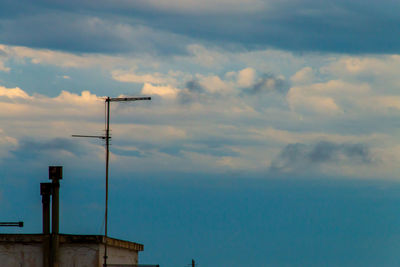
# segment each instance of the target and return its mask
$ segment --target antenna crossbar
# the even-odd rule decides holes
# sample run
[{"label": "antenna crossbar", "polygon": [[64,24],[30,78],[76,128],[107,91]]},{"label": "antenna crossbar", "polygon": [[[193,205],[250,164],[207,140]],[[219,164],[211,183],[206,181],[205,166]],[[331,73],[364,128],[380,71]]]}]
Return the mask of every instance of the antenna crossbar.
[{"label": "antenna crossbar", "polygon": [[114,98],[106,98],[105,102],[115,102],[132,101],[147,100],[151,100],[151,97],[118,97]]},{"label": "antenna crossbar", "polygon": [[[93,138],[105,139],[108,137],[104,136],[100,136],[84,135],[72,135],[72,137],[78,137]],[[110,136],[107,138],[111,138]]]},{"label": "antenna crossbar", "polygon": [[19,222],[0,222],[0,226],[3,227],[23,227],[24,223],[21,221]]}]

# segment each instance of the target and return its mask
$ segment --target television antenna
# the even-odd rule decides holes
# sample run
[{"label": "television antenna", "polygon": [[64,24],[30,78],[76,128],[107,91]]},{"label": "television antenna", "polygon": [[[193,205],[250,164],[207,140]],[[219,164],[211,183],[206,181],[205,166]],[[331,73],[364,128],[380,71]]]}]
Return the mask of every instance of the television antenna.
[{"label": "television antenna", "polygon": [[0,222],[0,227],[22,227],[24,226],[24,222],[20,221],[18,222]]},{"label": "television antenna", "polygon": [[95,138],[105,140],[106,144],[105,173],[105,188],[106,186],[105,195],[105,232],[104,253],[104,257],[103,255],[104,261],[103,266],[106,267],[107,265],[107,256],[108,258],[107,249],[108,225],[108,187],[109,165],[109,142],[111,138],[110,135],[110,102],[129,102],[134,101],[151,100],[151,97],[118,97],[114,98],[110,97],[106,97],[105,100],[106,122],[106,128],[105,135],[101,136],[87,135],[72,135],[72,137]]}]

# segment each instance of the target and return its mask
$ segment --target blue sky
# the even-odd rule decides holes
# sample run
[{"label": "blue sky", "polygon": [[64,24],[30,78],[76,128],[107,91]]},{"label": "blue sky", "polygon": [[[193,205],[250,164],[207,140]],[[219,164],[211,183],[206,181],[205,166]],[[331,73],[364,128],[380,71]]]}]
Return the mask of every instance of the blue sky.
[{"label": "blue sky", "polygon": [[112,136],[110,178],[110,235],[145,244],[142,263],[155,262],[167,267],[184,266],[194,257],[203,266],[391,266],[400,259],[395,251],[400,230],[398,223],[400,145],[398,141],[400,47],[398,1],[382,1],[240,0],[200,1],[104,1],[17,1],[0,0],[0,174],[1,180],[0,195],[2,220],[25,220],[24,232],[39,232],[41,227],[39,183],[47,180],[47,166],[63,164],[65,173],[62,183],[62,232],[102,234],[104,186],[104,148],[99,140],[72,139],[71,134],[100,135],[104,130],[104,96],[135,95],[152,96],[152,102],[112,103],[111,116]]}]

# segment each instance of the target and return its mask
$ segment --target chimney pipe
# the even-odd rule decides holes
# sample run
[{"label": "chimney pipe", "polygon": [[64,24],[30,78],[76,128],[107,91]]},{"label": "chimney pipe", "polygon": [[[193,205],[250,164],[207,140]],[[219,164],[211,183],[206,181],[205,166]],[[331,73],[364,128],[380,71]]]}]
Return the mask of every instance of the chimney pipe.
[{"label": "chimney pipe", "polygon": [[62,178],[62,166],[49,166],[49,179],[52,180],[52,234],[51,257],[51,267],[59,267],[59,191],[60,185],[59,180],[63,179]]},{"label": "chimney pipe", "polygon": [[43,212],[42,210],[43,224],[43,267],[49,267],[50,261],[50,241],[49,237],[50,231],[50,197],[52,189],[52,184],[50,183],[41,183],[40,186],[40,193],[42,197],[42,204]]},{"label": "chimney pipe", "polygon": [[51,183],[41,183],[40,186],[40,191],[42,198],[42,207],[43,227],[43,234],[50,234],[50,197],[51,193],[52,185]]}]

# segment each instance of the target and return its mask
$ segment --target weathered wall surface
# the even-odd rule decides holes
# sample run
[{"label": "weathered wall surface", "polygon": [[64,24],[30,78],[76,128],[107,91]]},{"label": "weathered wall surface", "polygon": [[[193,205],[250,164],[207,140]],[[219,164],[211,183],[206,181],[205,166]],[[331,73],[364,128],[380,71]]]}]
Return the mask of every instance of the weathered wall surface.
[{"label": "weathered wall surface", "polygon": [[[43,267],[43,237],[40,235],[20,235],[4,234],[0,236],[0,267]],[[103,267],[104,245],[104,237],[100,236],[94,236],[64,235],[60,244],[59,259],[60,267]],[[138,264],[138,251],[143,251],[143,245],[115,239],[108,239],[108,259],[107,263],[112,264]]]},{"label": "weathered wall surface", "polygon": [[86,244],[88,245],[82,244],[60,244],[60,267],[99,267],[98,262],[99,252],[98,254],[99,245],[95,244]]},{"label": "weathered wall surface", "polygon": [[42,254],[42,245],[37,243],[35,244],[0,244],[0,267],[43,267]]},{"label": "weathered wall surface", "polygon": [[[127,249],[108,246],[107,248],[108,254],[108,258],[107,263],[110,264],[138,264],[138,252]],[[104,244],[100,244],[99,263],[101,267],[103,263],[104,249]]]}]

